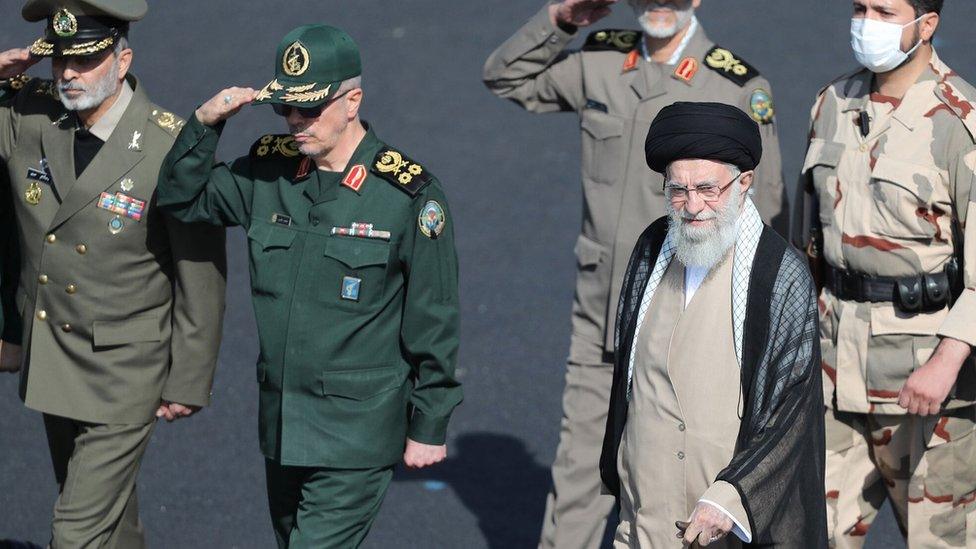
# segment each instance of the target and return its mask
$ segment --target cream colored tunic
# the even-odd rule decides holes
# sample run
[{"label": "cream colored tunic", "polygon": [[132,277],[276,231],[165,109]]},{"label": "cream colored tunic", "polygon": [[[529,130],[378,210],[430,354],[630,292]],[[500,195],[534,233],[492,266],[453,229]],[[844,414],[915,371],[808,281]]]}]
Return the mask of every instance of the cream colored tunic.
[{"label": "cream colored tunic", "polygon": [[[685,308],[684,267],[674,259],[652,299],[643,329],[638,334],[632,392],[627,423],[618,457],[618,468],[621,480],[621,521],[615,536],[615,547],[637,547],[650,548],[681,547],[674,521],[688,519],[701,498],[723,507],[744,529],[748,529],[748,519],[735,488],[724,482],[714,482],[715,477],[731,461],[740,424],[739,409],[741,399],[740,372],[734,349],[731,307],[732,255],[712,269]],[[740,547],[742,542],[732,534],[711,547]]]}]

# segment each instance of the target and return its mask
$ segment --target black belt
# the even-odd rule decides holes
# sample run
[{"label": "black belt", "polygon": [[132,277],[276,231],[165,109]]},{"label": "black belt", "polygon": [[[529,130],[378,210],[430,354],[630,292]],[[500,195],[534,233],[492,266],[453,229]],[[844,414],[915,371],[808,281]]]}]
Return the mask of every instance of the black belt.
[{"label": "black belt", "polygon": [[951,302],[950,280],[947,272],[942,272],[905,277],[894,277],[872,276],[857,272],[841,270],[828,266],[826,281],[833,294],[841,300],[863,302],[892,302],[903,311],[912,313],[941,310]]}]

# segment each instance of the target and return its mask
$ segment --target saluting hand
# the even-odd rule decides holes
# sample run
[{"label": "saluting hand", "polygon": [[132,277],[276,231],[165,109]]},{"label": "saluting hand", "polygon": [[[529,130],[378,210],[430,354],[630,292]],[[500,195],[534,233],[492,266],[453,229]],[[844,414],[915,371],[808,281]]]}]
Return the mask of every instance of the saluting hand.
[{"label": "saluting hand", "polygon": [[29,68],[40,61],[41,57],[32,56],[28,49],[13,49],[0,53],[0,79],[7,79],[22,74]]},{"label": "saluting hand", "polygon": [[22,356],[22,346],[3,341],[0,341],[0,372],[5,372],[14,373],[20,371]]},{"label": "saluting hand", "polygon": [[403,458],[405,466],[412,469],[420,469],[440,462],[445,460],[447,455],[447,449],[446,445],[429,445],[416,442],[408,438],[406,442],[406,446]]},{"label": "saluting hand", "polygon": [[564,0],[550,6],[550,17],[553,24],[583,27],[589,26],[602,19],[611,13],[611,6],[618,0]]},{"label": "saluting hand", "polygon": [[167,422],[171,422],[177,419],[188,417],[192,415],[201,409],[199,406],[188,406],[163,400],[160,405],[155,414],[157,418],[163,418],[167,420]]},{"label": "saluting hand", "polygon": [[238,113],[243,106],[252,103],[257,93],[253,88],[247,88],[233,87],[223,90],[198,108],[195,113],[196,118],[205,125],[212,126]]}]

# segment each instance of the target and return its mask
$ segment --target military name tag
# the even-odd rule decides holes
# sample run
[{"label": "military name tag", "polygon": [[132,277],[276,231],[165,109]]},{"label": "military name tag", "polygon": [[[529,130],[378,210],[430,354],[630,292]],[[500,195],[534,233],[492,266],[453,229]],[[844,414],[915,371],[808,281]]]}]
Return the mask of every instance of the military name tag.
[{"label": "military name tag", "polygon": [[292,220],[290,216],[276,213],[272,215],[272,221],[273,223],[285,226],[289,226],[292,224]]},{"label": "military name tag", "polygon": [[146,205],[145,201],[136,199],[120,192],[113,195],[107,192],[102,192],[98,201],[97,207],[137,221],[141,221]]},{"label": "military name tag", "polygon": [[340,295],[341,299],[345,300],[358,302],[359,300],[361,285],[362,281],[361,279],[349,276],[344,276],[342,280],[341,294]]}]

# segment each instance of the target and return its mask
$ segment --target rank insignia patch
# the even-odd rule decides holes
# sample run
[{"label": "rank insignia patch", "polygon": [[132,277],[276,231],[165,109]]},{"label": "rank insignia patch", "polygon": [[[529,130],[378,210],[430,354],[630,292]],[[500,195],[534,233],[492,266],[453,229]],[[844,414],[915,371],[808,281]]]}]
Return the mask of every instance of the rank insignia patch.
[{"label": "rank insignia patch", "polygon": [[622,68],[623,73],[629,72],[636,69],[640,58],[640,54],[636,48],[628,53]]},{"label": "rank insignia patch", "polygon": [[687,83],[690,83],[699,70],[699,62],[693,57],[686,57],[679,62],[673,73],[673,77]]},{"label": "rank insignia patch", "polygon": [[359,300],[361,285],[362,281],[361,279],[349,276],[344,276],[342,280],[341,294],[340,295],[341,299],[345,300],[358,302]]},{"label": "rank insignia patch", "polygon": [[750,100],[751,116],[757,123],[764,124],[768,124],[772,122],[775,115],[772,98],[766,90],[760,88],[753,91]]},{"label": "rank insignia patch", "polygon": [[420,212],[418,219],[418,225],[421,232],[425,236],[432,239],[438,238],[443,231],[446,224],[446,216],[442,206],[436,201],[431,200],[427,202]]},{"label": "rank insignia patch", "polygon": [[745,86],[748,81],[759,75],[758,71],[743,60],[736,58],[732,52],[726,49],[715,46],[706,54],[705,61],[706,65],[718,73],[741,87]]},{"label": "rank insignia patch", "polygon": [[97,207],[137,221],[141,221],[146,205],[145,201],[136,199],[120,192],[113,194],[103,191],[97,203]]},{"label": "rank insignia patch", "polygon": [[361,164],[357,164],[351,168],[343,180],[341,184],[358,193],[361,189],[366,178],[367,174],[365,166]]},{"label": "rank insignia patch", "polygon": [[430,176],[423,167],[398,151],[391,149],[381,149],[374,160],[373,172],[396,186],[413,197],[430,182]]},{"label": "rank insignia patch", "polygon": [[292,218],[286,215],[275,213],[271,218],[273,223],[285,226],[290,226],[292,223]]}]

